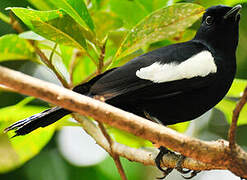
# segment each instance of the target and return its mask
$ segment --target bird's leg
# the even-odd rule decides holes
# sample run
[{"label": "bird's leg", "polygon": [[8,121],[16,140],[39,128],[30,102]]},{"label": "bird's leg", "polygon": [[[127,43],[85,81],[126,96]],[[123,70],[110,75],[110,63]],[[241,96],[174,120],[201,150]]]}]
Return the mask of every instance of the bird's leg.
[{"label": "bird's leg", "polygon": [[166,148],[162,146],[159,147],[160,151],[156,157],[155,160],[156,167],[163,172],[164,176],[162,177],[156,178],[159,179],[163,179],[169,174],[172,172],[173,168],[168,168],[164,169],[161,167],[161,163],[163,163],[163,156],[169,153],[174,153],[172,152]]},{"label": "bird's leg", "polygon": [[[197,170],[193,171],[189,169],[188,170],[184,170],[182,167],[183,161],[184,161],[186,157],[182,155],[180,155],[180,157],[177,163],[175,168],[169,168],[163,169],[161,166],[162,161],[163,163],[163,156],[169,153],[173,153],[173,154],[175,153],[171,151],[166,148],[166,147],[161,146],[159,147],[160,151],[155,159],[155,163],[158,169],[162,171],[164,174],[164,176],[160,178],[156,178],[159,179],[164,179],[168,174],[172,172],[173,169],[175,169],[182,174],[186,174],[190,173],[190,175],[189,177],[181,176],[186,179],[190,179],[196,176],[201,171]],[[144,111],[144,114],[146,118],[150,120],[159,124],[162,124],[158,119],[150,115],[148,112]]]},{"label": "bird's leg", "polygon": [[176,168],[175,169],[179,172],[183,174],[187,174],[190,173],[190,176],[189,177],[181,176],[186,179],[190,179],[194,177],[200,172],[202,171],[198,170],[195,170],[193,171],[189,169],[188,170],[184,170],[182,167],[182,163],[183,163],[186,157],[182,155],[180,155],[180,157],[176,165]]},{"label": "bird's leg", "polygon": [[[156,157],[155,160],[156,167],[161,171],[162,171],[164,175],[162,176],[164,177],[160,177],[156,179],[163,179],[169,174],[172,172],[173,168],[168,168],[164,169],[161,167],[161,163],[163,163],[163,156],[169,153],[174,153],[172,152],[165,147],[161,146],[159,148],[160,151]],[[144,111],[143,111],[146,118],[156,123],[161,124],[163,124],[156,118],[151,116],[148,112]]]}]

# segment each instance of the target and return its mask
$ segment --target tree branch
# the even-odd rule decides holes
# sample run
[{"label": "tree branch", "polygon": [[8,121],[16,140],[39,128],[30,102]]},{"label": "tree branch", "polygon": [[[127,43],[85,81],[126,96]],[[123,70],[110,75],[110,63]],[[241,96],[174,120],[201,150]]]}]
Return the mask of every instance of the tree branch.
[{"label": "tree branch", "polygon": [[236,106],[233,112],[232,121],[231,127],[230,127],[228,135],[229,145],[229,146],[232,152],[235,150],[236,144],[235,140],[237,125],[237,123],[239,115],[247,100],[247,87],[246,87],[242,96],[240,100]]},{"label": "tree branch", "polygon": [[[0,83],[15,90],[20,93],[36,97],[51,103],[81,114],[82,115],[90,116],[95,119],[101,122],[122,130],[126,131],[155,143],[169,148],[186,156],[202,162],[206,164],[205,166],[212,166],[216,169],[227,169],[239,176],[247,179],[247,173],[246,169],[247,165],[247,153],[242,150],[239,146],[236,146],[236,153],[232,154],[230,150],[227,142],[222,140],[209,142],[200,140],[186,136],[175,131],[132,114],[86,96],[80,95],[67,89],[58,86],[23,74],[0,66]],[[150,154],[140,158],[138,153],[141,154],[139,149],[135,149],[135,151],[139,151],[134,153],[133,147],[128,151],[121,151],[124,154],[117,153],[124,157],[128,156],[131,159],[139,158],[141,163],[148,155],[150,160]],[[203,170],[196,167],[189,167],[186,160],[183,167],[198,170]],[[152,161],[148,164],[154,164],[152,156]],[[116,149],[114,146],[114,151],[120,151]],[[125,150],[129,148],[127,146]],[[119,144],[118,148],[121,147]]]}]

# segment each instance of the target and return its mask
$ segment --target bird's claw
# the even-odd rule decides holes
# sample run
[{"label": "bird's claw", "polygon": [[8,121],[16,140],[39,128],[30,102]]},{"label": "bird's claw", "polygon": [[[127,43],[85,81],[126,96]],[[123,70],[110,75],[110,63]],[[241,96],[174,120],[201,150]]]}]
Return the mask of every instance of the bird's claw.
[{"label": "bird's claw", "polygon": [[182,163],[183,163],[186,157],[182,155],[180,155],[179,159],[176,165],[175,169],[179,172],[183,174],[187,174],[188,173],[192,171],[188,169],[189,170],[184,170],[182,167]]},{"label": "bird's claw", "polygon": [[161,171],[163,172],[164,176],[162,177],[156,178],[159,179],[163,179],[169,174],[172,172],[173,168],[169,168],[163,169],[161,166],[162,161],[163,163],[163,159],[162,159],[165,154],[170,153],[172,152],[166,148],[162,146],[158,149],[160,149],[160,151],[155,159],[155,163],[157,168]]},{"label": "bird's claw", "polygon": [[201,172],[200,170],[196,170],[192,171],[189,177],[181,176],[185,179],[191,179],[197,175],[197,174]]},{"label": "bird's claw", "polygon": [[193,171],[189,169],[188,170],[184,170],[182,167],[182,165],[184,161],[186,158],[185,156],[181,155],[180,156],[180,157],[176,165],[176,168],[175,169],[179,172],[183,174],[187,174],[190,173],[190,176],[188,177],[186,177],[182,175],[183,178],[186,179],[190,179],[194,177],[200,172],[202,171],[198,170],[195,170]]},{"label": "bird's claw", "polygon": [[163,163],[163,156],[169,153],[173,153],[173,152],[162,146],[158,149],[160,149],[160,151],[155,159],[155,163],[158,169],[163,172],[164,176],[156,179],[164,179],[167,175],[171,173],[173,169],[175,169],[182,174],[186,174],[190,173],[190,175],[189,177],[181,176],[185,179],[190,179],[194,177],[200,172],[202,171],[198,170],[193,170],[187,169],[189,170],[184,170],[182,167],[182,165],[186,157],[182,155],[180,157],[177,163],[175,168],[169,168],[163,169],[161,166],[162,161]]}]

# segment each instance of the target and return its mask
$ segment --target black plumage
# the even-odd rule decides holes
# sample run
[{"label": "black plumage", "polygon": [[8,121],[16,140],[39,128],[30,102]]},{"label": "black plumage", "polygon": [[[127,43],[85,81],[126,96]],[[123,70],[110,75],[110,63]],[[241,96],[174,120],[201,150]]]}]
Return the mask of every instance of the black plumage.
[{"label": "black plumage", "polygon": [[[201,25],[194,39],[187,42],[175,44],[160,48],[135,58],[123,66],[109,70],[86,83],[75,87],[73,91],[92,97],[97,96],[103,96],[107,103],[140,116],[157,118],[164,125],[173,124],[191,120],[201,115],[216,105],[225,95],[229,89],[235,76],[236,68],[236,58],[235,54],[238,42],[238,27],[240,16],[238,13],[241,6],[230,7],[224,6],[215,6],[208,9],[203,16]],[[6,131],[14,129],[17,135],[24,135],[39,127],[43,127],[53,123],[71,112],[61,108],[56,107],[16,123],[6,129]],[[165,82],[155,82],[155,79],[148,79],[137,77],[137,71],[142,71],[142,76],[146,76],[140,68],[145,68],[150,71],[154,63],[158,63],[159,72],[164,68],[168,69],[171,74],[173,69],[180,72],[181,75],[174,74],[178,78],[171,81],[172,77],[162,79]],[[197,56],[203,59],[201,63],[209,67],[210,72],[202,74],[193,64],[195,62],[191,59],[202,52],[207,52],[211,57],[203,57],[204,54]],[[199,66],[202,70],[203,72],[205,67]],[[187,66],[180,66],[183,62]],[[215,66],[216,70],[210,68]],[[180,67],[187,67],[184,70]],[[192,74],[192,77],[186,74]]]}]

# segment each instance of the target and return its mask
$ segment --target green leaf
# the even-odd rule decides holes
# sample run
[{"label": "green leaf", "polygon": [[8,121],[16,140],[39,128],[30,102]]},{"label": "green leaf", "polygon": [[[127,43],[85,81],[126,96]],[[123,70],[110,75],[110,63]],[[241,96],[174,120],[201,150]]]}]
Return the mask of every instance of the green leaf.
[{"label": "green leaf", "polygon": [[40,10],[48,10],[55,9],[55,7],[52,3],[53,0],[26,0],[30,3],[35,7]]},{"label": "green leaf", "polygon": [[31,45],[27,40],[21,38],[14,34],[9,34],[0,37],[0,61],[19,60],[25,60],[29,59],[30,60],[34,60],[35,58],[34,48]]},{"label": "green leaf", "polygon": [[[109,13],[98,11],[97,13],[96,11],[93,17],[95,23],[96,29],[96,35],[99,40],[103,41],[110,31],[116,30],[117,29],[121,27],[122,27],[123,23],[121,19],[118,18],[111,13]],[[104,22],[106,23],[101,23]]]},{"label": "green leaf", "polygon": [[83,35],[86,31],[75,21],[67,14],[62,10],[44,11],[38,11],[29,9],[21,8],[10,8],[29,28],[38,34],[46,38],[59,44],[76,47],[83,50],[83,49],[87,49],[87,47],[85,39]]},{"label": "green leaf", "polygon": [[172,125],[169,125],[168,127],[177,131],[181,133],[183,133],[188,129],[190,122],[188,121],[186,122],[180,123]]},{"label": "green leaf", "polygon": [[[226,118],[229,123],[230,124],[231,124],[233,111],[235,109],[237,102],[232,100],[230,100],[226,98],[224,98],[221,102],[216,105],[215,108],[223,112]],[[245,105],[241,111],[240,116],[239,114],[238,124],[236,125],[242,125],[247,124],[247,106]]]},{"label": "green leaf", "polygon": [[153,11],[154,10],[159,9],[165,6],[167,6],[168,2],[168,0],[152,0]]},{"label": "green leaf", "polygon": [[139,21],[150,13],[143,5],[143,4],[138,1],[134,0],[128,1],[130,0],[110,0],[110,5],[111,11],[118,15],[121,19],[125,20],[125,23],[129,26],[127,27],[132,27],[138,23]]},{"label": "green leaf", "polygon": [[148,44],[163,40],[171,37],[191,26],[194,22],[200,18],[204,11],[203,7],[195,4],[185,3],[180,3],[172,6],[166,7],[156,11],[150,15],[146,17],[133,28],[126,37],[119,49],[116,55],[116,58],[120,58],[125,56]]},{"label": "green leaf", "polygon": [[153,146],[151,142],[143,139],[139,137],[135,136],[134,135],[118,129],[109,126],[108,125],[107,130],[110,134],[113,139],[119,143],[132,147],[136,148],[145,147],[151,147]]},{"label": "green leaf", "polygon": [[224,4],[231,6],[241,3],[242,4],[243,3],[247,3],[247,0],[225,0],[225,3]]},{"label": "green leaf", "polygon": [[205,7],[205,8],[209,8],[209,7],[221,4],[222,5],[232,6],[240,3],[246,3],[247,1],[247,0],[212,0],[208,1],[202,0],[194,0],[191,2],[198,4],[199,4]]},{"label": "green leaf", "polygon": [[[54,125],[50,126],[46,128],[40,128],[29,134],[28,135],[16,137],[10,140],[7,135],[3,133],[4,128],[5,128],[18,120],[23,119],[39,112],[45,110],[45,108],[40,106],[33,106],[29,105],[23,106],[24,103],[13,106],[11,106],[0,109],[0,167],[0,173],[4,173],[14,169],[20,166],[33,157],[39,153],[40,151],[47,143],[51,138],[54,132]],[[13,136],[13,132],[8,133],[9,137]]]},{"label": "green leaf", "polygon": [[70,61],[72,60],[74,51],[74,48],[68,46],[60,45],[61,57],[64,64],[67,69],[68,71],[69,69]]},{"label": "green leaf", "polygon": [[96,66],[95,65],[92,61],[88,56],[82,56],[78,58],[77,61],[75,68],[73,72],[73,82],[75,85],[79,84],[89,76],[93,74],[96,70]]},{"label": "green leaf", "polygon": [[93,31],[94,31],[94,24],[90,15],[84,2],[84,0],[52,0],[53,4],[56,5],[57,8],[63,8],[65,11],[67,13],[82,26],[85,27],[85,22],[89,28]]},{"label": "green leaf", "polygon": [[245,88],[246,86],[247,88],[247,80],[241,79],[234,79],[234,80],[231,87],[226,96],[229,97],[240,98],[242,95]]}]

